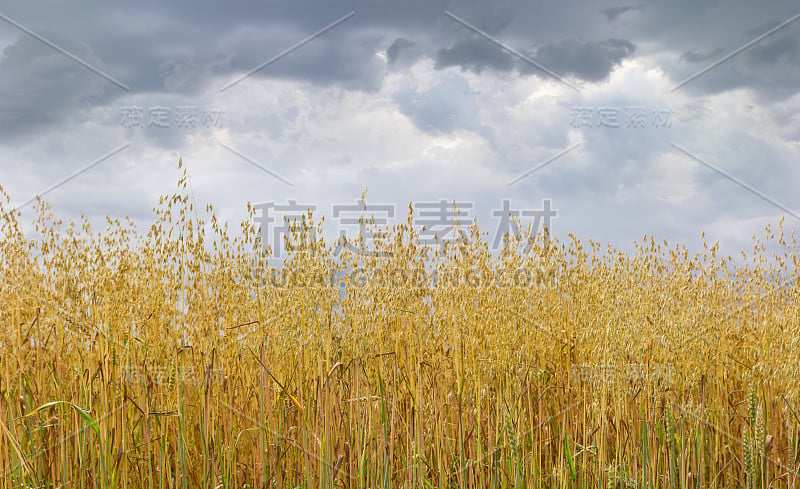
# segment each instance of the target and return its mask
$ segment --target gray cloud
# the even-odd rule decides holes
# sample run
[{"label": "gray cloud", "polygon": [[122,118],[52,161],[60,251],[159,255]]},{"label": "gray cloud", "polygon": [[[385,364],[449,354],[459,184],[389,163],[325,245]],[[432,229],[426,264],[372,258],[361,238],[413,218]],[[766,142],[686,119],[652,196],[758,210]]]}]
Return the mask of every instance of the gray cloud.
[{"label": "gray cloud", "polygon": [[427,132],[436,133],[449,133],[460,128],[474,130],[480,127],[480,119],[477,104],[466,80],[459,76],[451,76],[442,80],[434,86],[424,91],[407,89],[400,92],[394,97],[400,112],[409,117],[418,128]]},{"label": "gray cloud", "polygon": [[783,61],[787,63],[797,63],[800,52],[798,39],[795,37],[781,36],[775,39],[753,47],[749,53],[749,57],[753,64],[775,64]]},{"label": "gray cloud", "polygon": [[[583,80],[595,82],[605,79],[620,62],[633,54],[635,47],[631,42],[619,39],[610,39],[597,42],[581,42],[574,40],[546,44],[536,49],[530,58],[558,74],[566,76],[571,75]],[[441,69],[453,66],[459,66],[463,69],[480,74],[485,68],[500,72],[508,72],[514,70],[527,74],[534,73],[547,77],[539,68],[507,52],[487,39],[473,38],[460,41],[450,48],[440,50],[436,58],[436,68]]]},{"label": "gray cloud", "polygon": [[711,52],[707,53],[699,52],[693,49],[682,54],[680,59],[689,63],[699,63],[710,62],[714,60],[718,59],[725,53],[721,48],[717,48]]},{"label": "gray cloud", "polygon": [[[374,52],[386,50],[390,72],[405,69],[428,56],[441,68],[457,66],[477,74],[484,70],[500,73],[538,73],[537,69],[507,53],[444,16],[444,10],[451,11],[559,73],[591,82],[603,81],[620,61],[633,56],[642,43],[681,53],[680,63],[665,63],[662,69],[677,81],[691,74],[692,64],[707,62],[783,21],[790,12],[791,0],[758,7],[746,2],[731,2],[721,16],[710,3],[684,1],[631,4],[607,2],[598,9],[585,9],[579,0],[569,0],[555,5],[516,0],[497,5],[476,0],[387,2],[349,0],[334,4],[304,0],[290,3],[275,1],[242,3],[233,8],[212,2],[143,2],[135,7],[115,2],[98,4],[83,11],[54,0],[45,0],[36,6],[25,4],[4,7],[4,14],[71,47],[131,87],[132,93],[166,92],[191,97],[212,89],[214,84],[232,80],[348,12],[353,10],[355,17],[252,76],[253,80],[276,78],[375,93],[388,71]],[[79,117],[88,104],[101,104],[125,94],[84,72],[83,84],[62,80],[55,86],[30,80],[56,76],[19,49],[36,41],[8,23],[0,23],[0,39],[16,38],[21,48],[6,55],[18,58],[0,60],[1,139],[43,129],[62,120],[66,112]],[[796,26],[788,26],[783,40],[769,38],[751,49],[751,53],[730,63],[775,63],[782,80],[770,82],[752,71],[718,67],[719,75],[699,77],[686,89],[712,93],[748,85],[768,97],[776,87],[782,97],[796,89],[799,75],[792,76],[792,65],[796,60]],[[37,58],[61,55],[41,45]],[[14,87],[29,87],[19,100]],[[635,10],[635,22],[619,22]],[[76,74],[83,68],[73,65]],[[64,70],[71,61],[64,59]]]},{"label": "gray cloud", "polygon": [[386,51],[387,60],[391,68],[407,68],[415,63],[423,54],[417,44],[413,41],[401,37],[396,39]]},{"label": "gray cloud", "polygon": [[[66,126],[77,119],[93,106],[107,102],[118,92],[125,92],[84,67],[33,38],[26,35],[4,49],[0,64],[0,139],[14,140],[28,133],[52,126]],[[102,62],[88,46],[70,42],[48,33],[48,37],[59,42],[77,56],[96,67],[103,67]]]},{"label": "gray cloud", "polygon": [[415,42],[402,38],[397,38],[387,50],[387,56],[389,63],[393,63],[397,61],[402,51],[415,46]]},{"label": "gray cloud", "polygon": [[[335,84],[354,90],[374,91],[379,88],[385,75],[385,65],[376,55],[383,40],[382,36],[368,32],[346,31],[346,23],[325,34],[324,40],[312,41],[295,52],[267,66],[252,75],[253,80],[264,77],[307,81],[317,85],[327,86]],[[266,30],[254,30],[237,36],[229,45],[228,52],[234,53],[229,59],[216,65],[213,70],[222,73],[233,73],[247,72],[265,62],[311,33],[299,36],[290,42],[285,41],[286,36],[277,36]]]},{"label": "gray cloud", "polygon": [[[681,87],[682,91],[696,95],[722,93],[729,90],[748,87],[763,101],[775,101],[797,92],[800,81],[800,74],[789,57],[778,53],[791,50],[792,41],[778,41],[785,38],[798,39],[799,19],[795,20],[743,50],[740,49],[798,14],[797,5],[787,1],[779,1],[768,5],[743,2],[730,2],[724,10],[715,9],[712,3],[697,2],[693,7],[680,2],[648,4],[649,11],[642,26],[649,30],[663,48],[682,53],[674,62],[665,60],[661,67],[676,83],[696,74],[710,64],[730,54],[732,56]],[[771,72],[764,73],[764,62],[772,63]]]},{"label": "gray cloud", "polygon": [[609,23],[613,23],[622,15],[630,11],[638,10],[641,7],[637,6],[621,6],[617,7],[614,7],[602,9],[602,11],[606,16]]},{"label": "gray cloud", "polygon": [[510,71],[516,67],[515,61],[511,55],[486,39],[480,38],[473,38],[459,41],[450,48],[441,49],[437,54],[435,68],[442,69],[454,66],[459,66],[463,69],[476,73],[480,73],[485,69],[491,69],[497,71]]},{"label": "gray cloud", "polygon": [[[596,82],[607,78],[615,66],[619,65],[623,59],[631,56],[635,50],[634,44],[628,41],[620,39],[609,39],[604,41],[594,42],[581,42],[574,40],[569,40],[557,43],[547,44],[536,50],[536,60],[553,71],[562,75],[573,75],[582,80]],[[533,66],[528,70],[536,70]]]}]

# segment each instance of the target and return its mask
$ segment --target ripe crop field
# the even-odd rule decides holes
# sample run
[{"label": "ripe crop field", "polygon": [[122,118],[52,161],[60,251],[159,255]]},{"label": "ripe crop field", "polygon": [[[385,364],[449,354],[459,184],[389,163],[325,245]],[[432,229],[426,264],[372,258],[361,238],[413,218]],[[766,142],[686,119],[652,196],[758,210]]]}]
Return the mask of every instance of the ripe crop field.
[{"label": "ripe crop field", "polygon": [[466,230],[470,239],[433,248],[417,246],[411,220],[376,237],[381,256],[346,251],[335,258],[332,243],[307,239],[317,222],[296,223],[281,274],[261,265],[259,233],[251,218],[233,233],[208,208],[197,207],[184,173],[176,193],[156,205],[154,225],[142,236],[131,224],[110,219],[105,230],[61,223],[41,204],[35,240],[24,237],[20,220],[4,195],[0,223],[0,487],[151,488],[426,487],[797,488],[800,417],[800,328],[798,246],[794,234],[771,228],[737,259],[721,256],[716,245],[706,244],[699,253],[646,236],[630,253],[573,238],[563,242],[538,234],[527,252],[523,241],[509,239],[500,254],[491,254],[478,227]]}]

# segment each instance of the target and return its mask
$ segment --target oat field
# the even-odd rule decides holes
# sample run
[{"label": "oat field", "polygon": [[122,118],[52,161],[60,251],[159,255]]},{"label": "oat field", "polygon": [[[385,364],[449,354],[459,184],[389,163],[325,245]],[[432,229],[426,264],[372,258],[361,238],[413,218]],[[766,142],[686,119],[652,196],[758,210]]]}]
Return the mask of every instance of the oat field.
[{"label": "oat field", "polygon": [[185,172],[174,195],[163,197],[154,208],[154,225],[142,235],[130,223],[109,218],[106,229],[93,229],[85,222],[63,223],[41,202],[32,240],[4,193],[0,222],[0,486],[70,488],[429,488],[521,487],[588,488],[797,488],[800,423],[800,329],[798,243],[784,223],[766,229],[740,257],[723,256],[711,242],[694,255],[684,246],[645,235],[630,253],[572,237],[562,242],[539,233],[527,253],[524,240],[508,239],[501,253],[491,254],[478,226],[465,230],[470,238],[434,248],[417,246],[411,221],[388,229],[375,239],[381,257],[346,251],[336,258],[331,242],[307,239],[320,222],[315,215],[295,226],[281,272],[267,267],[253,216],[234,231],[216,218],[212,207],[196,204]]}]

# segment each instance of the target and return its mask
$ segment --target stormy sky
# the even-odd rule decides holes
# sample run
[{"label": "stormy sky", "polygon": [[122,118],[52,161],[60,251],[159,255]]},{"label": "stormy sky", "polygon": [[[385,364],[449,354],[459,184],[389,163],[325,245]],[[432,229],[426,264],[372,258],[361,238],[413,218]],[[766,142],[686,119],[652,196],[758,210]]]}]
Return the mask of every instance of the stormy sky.
[{"label": "stormy sky", "polygon": [[85,215],[102,228],[105,216],[132,217],[144,232],[160,195],[175,192],[180,158],[188,165],[197,203],[213,203],[218,214],[236,230],[248,203],[273,203],[272,215],[313,204],[326,219],[326,234],[357,236],[352,210],[366,188],[366,201],[391,223],[404,221],[410,201],[421,212],[455,200],[468,220],[476,217],[493,242],[505,200],[527,225],[551,207],[550,230],[563,239],[569,233],[626,248],[646,234],[698,247],[701,231],[728,252],[751,248],[751,236],[785,215],[785,229],[797,229],[800,217],[800,6],[796,1],[641,1],[488,2],[476,0],[351,1],[169,2],[0,2],[0,183],[29,224],[35,217],[30,199],[41,193],[62,220]]}]

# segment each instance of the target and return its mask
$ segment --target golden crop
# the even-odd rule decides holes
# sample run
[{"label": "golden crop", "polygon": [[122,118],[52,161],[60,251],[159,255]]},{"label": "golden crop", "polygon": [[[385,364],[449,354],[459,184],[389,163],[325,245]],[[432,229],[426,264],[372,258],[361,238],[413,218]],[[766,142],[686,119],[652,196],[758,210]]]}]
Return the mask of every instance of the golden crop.
[{"label": "golden crop", "polygon": [[41,240],[27,239],[7,198],[0,208],[0,472],[1,487],[243,488],[280,487],[748,487],[797,487],[800,419],[800,320],[797,240],[778,226],[738,260],[720,256],[716,244],[696,255],[645,236],[631,254],[573,238],[564,244],[539,234],[529,254],[520,240],[508,239],[500,255],[493,255],[476,225],[467,230],[471,239],[437,248],[418,247],[411,221],[384,231],[374,245],[387,256],[369,256],[346,251],[336,260],[329,242],[308,240],[314,222],[297,223],[288,245],[294,250],[280,273],[266,266],[252,217],[234,234],[206,208],[202,219],[183,175],[176,195],[162,198],[147,236],[137,234],[132,224],[110,219],[104,232],[94,232],[87,223],[63,225],[42,204],[35,228]]}]

